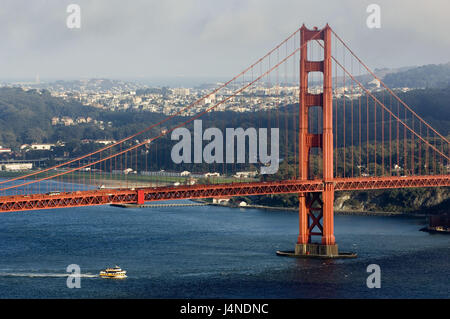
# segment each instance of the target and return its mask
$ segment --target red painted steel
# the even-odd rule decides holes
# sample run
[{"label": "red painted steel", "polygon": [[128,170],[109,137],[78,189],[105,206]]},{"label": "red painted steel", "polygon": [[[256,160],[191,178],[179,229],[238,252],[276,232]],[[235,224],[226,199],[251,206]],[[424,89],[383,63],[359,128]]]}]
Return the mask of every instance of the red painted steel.
[{"label": "red painted steel", "polygon": [[409,105],[408,105],[395,94],[395,92],[385,85],[385,83],[379,79],[371,69],[358,57],[342,39],[341,37],[332,30],[331,29],[332,34],[339,40],[355,59],[356,58],[359,63],[366,69],[368,73],[372,75],[380,84],[382,86],[400,103],[416,117],[429,129],[433,132],[448,144],[450,143],[448,139],[442,135],[432,127],[415,112],[412,109]]},{"label": "red painted steel", "polygon": [[[322,148],[323,160],[323,174],[322,178],[325,185],[322,191],[322,198],[318,199],[314,193],[308,194],[300,194],[299,199],[299,229],[298,244],[306,244],[311,242],[312,235],[320,235],[322,244],[329,245],[335,244],[333,221],[334,186],[333,181],[334,174],[333,165],[333,139],[332,82],[331,47],[331,28],[327,25],[321,30],[309,30],[303,25],[300,30],[301,39],[300,62],[300,89],[299,112],[300,119],[299,138],[299,164],[300,180],[306,181],[311,178],[309,170],[310,164],[310,152],[313,147]],[[313,134],[309,132],[309,108],[318,106],[322,107],[323,121],[323,131]],[[314,39],[324,41],[324,59],[320,61],[308,61],[308,42]],[[308,92],[308,73],[319,71],[323,73],[323,92],[318,94],[312,94]],[[311,232],[310,224],[319,226],[320,232]],[[315,144],[311,141],[321,141]],[[319,207],[314,206],[315,202]]]},{"label": "red painted steel", "polygon": [[145,203],[145,197],[144,190],[140,189],[137,192],[137,204],[139,204],[140,205]]},{"label": "red painted steel", "polygon": [[[136,190],[126,189],[109,189],[60,193],[56,195],[43,194],[8,196],[0,196],[0,212],[23,211],[45,209],[128,203],[138,203],[138,192],[143,192],[145,201],[152,201],[186,199],[207,198],[228,198],[234,196],[261,195],[291,193],[298,193],[302,194],[323,191],[328,183],[325,183],[321,180],[286,180],[288,181],[270,182],[240,183],[209,185],[200,185],[169,187],[140,188]],[[333,181],[335,191],[379,189],[421,187],[435,187],[450,186],[450,175],[432,175],[433,176],[381,177],[351,178],[338,178]]]}]

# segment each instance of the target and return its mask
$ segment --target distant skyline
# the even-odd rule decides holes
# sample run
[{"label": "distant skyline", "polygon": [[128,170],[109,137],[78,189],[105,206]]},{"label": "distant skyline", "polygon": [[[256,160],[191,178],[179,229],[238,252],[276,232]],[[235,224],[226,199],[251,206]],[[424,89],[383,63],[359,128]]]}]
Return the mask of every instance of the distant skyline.
[{"label": "distant skyline", "polygon": [[[0,38],[2,42],[0,53],[0,79],[35,79],[38,74],[41,81],[51,79],[105,78],[161,81],[177,79],[224,79],[234,75],[265,53],[304,23],[309,27],[317,26],[321,28],[328,22],[331,26],[371,68],[392,68],[417,65],[447,63],[450,59],[450,37],[448,33],[448,15],[450,11],[450,0],[423,1],[353,0],[334,1],[272,0],[161,0],[157,1],[79,0],[2,0],[0,7]],[[81,29],[66,28],[67,7],[71,2],[81,6]],[[367,6],[374,3],[381,7],[381,29],[370,29],[366,26]]]}]

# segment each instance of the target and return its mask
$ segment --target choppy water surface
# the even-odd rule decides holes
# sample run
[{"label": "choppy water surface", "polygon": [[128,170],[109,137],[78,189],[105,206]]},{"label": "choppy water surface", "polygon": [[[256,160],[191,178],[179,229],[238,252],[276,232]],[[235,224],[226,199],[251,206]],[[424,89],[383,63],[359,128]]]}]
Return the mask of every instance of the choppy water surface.
[{"label": "choppy water surface", "polygon": [[[341,250],[358,252],[359,258],[349,260],[306,260],[275,256],[275,250],[293,250],[298,230],[298,218],[296,213],[250,209],[233,209],[212,206],[130,209],[102,206],[0,214],[0,297],[5,298],[420,298],[449,298],[449,269],[450,237],[443,235],[432,235],[419,231],[425,220],[417,218],[362,216],[335,216],[336,237]],[[366,285],[366,266],[373,263],[380,265],[382,288],[369,290]],[[97,275],[102,268],[117,264],[128,271],[128,278],[124,280],[101,279]],[[70,264],[78,264],[82,270],[81,289],[68,289],[66,267]]]}]

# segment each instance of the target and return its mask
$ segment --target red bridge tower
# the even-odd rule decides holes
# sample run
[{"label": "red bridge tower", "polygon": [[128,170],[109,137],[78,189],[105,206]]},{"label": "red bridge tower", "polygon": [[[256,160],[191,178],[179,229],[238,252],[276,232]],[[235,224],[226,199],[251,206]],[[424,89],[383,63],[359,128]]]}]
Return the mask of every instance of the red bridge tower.
[{"label": "red bridge tower", "polygon": [[[331,42],[331,29],[327,24],[321,31],[316,28],[309,30],[303,25],[301,29],[300,76],[299,121],[299,178],[304,181],[311,178],[309,169],[310,165],[310,152],[312,148],[321,148],[323,159],[322,177],[324,185],[322,193],[299,193],[299,234],[295,251],[295,255],[327,256],[329,257],[338,256],[338,247],[335,242],[334,229],[333,202],[334,204],[333,141],[332,83]],[[322,132],[311,133],[309,129],[309,108],[314,107],[322,107],[322,115],[323,119]],[[312,94],[308,92],[308,76],[309,72],[323,72],[323,92],[318,94]],[[323,41],[324,52],[322,61],[308,61],[308,47],[309,41],[317,41]],[[317,243],[312,242],[312,236],[321,236],[321,242]]]}]

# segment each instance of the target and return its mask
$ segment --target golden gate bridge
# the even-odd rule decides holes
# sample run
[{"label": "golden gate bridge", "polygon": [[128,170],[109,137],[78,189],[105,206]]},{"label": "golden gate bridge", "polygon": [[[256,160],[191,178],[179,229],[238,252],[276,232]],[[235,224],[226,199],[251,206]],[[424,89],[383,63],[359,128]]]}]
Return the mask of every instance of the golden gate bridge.
[{"label": "golden gate bridge", "polygon": [[[19,176],[0,181],[0,212],[7,212],[127,203],[142,204],[149,201],[206,198],[227,198],[236,196],[298,193],[299,207],[299,234],[293,256],[307,256],[336,257],[340,254],[334,237],[333,206],[335,191],[450,186],[449,162],[450,158],[449,140],[434,129],[400,98],[395,90],[389,89],[330,27],[308,29],[303,25],[262,57],[231,79],[189,105],[181,108],[166,118],[138,132],[83,156]],[[270,125],[276,126],[284,122],[284,165],[290,167],[289,173],[278,180],[243,182],[220,180],[210,184],[148,186],[92,189],[92,185],[104,180],[128,181],[122,171],[128,168],[146,170],[158,152],[154,143],[179,127],[189,126],[194,120],[218,110],[225,110],[232,104],[240,103],[243,94],[255,100],[251,112],[267,111]],[[283,94],[283,85],[289,82],[296,83],[298,88],[289,99],[288,94]],[[298,117],[288,113],[286,106],[293,98],[298,108]],[[256,91],[264,87],[270,100],[269,106]],[[368,79],[375,80],[380,89],[368,89]],[[261,119],[254,115],[255,126],[261,125]],[[162,124],[168,129],[161,130]]]}]

